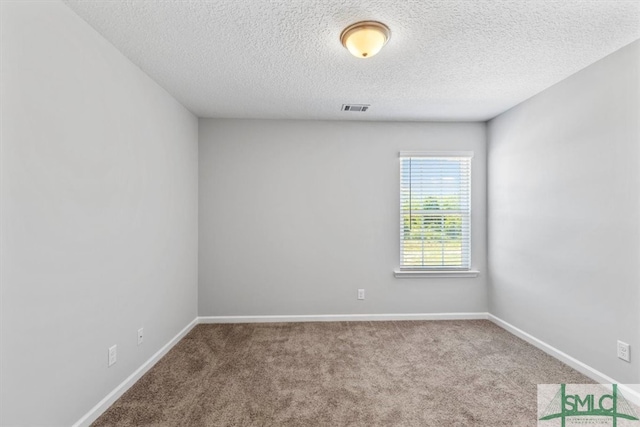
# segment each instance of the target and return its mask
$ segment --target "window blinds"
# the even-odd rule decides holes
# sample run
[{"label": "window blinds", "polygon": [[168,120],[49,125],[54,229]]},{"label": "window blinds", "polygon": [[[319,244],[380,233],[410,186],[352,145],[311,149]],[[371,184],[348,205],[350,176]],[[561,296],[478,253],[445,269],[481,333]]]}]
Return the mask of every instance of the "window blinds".
[{"label": "window blinds", "polygon": [[471,163],[472,153],[400,153],[401,172],[400,177],[400,227],[401,269],[466,270],[470,270],[470,219]]}]

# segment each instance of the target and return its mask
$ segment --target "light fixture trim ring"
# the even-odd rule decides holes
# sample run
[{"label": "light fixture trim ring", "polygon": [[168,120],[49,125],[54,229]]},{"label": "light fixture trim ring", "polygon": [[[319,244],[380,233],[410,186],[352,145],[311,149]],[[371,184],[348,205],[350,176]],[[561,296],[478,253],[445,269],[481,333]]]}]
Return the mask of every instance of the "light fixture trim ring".
[{"label": "light fixture trim ring", "polygon": [[352,33],[356,30],[369,28],[378,30],[386,37],[382,46],[386,45],[389,40],[391,36],[391,32],[388,26],[378,21],[361,21],[350,25],[343,30],[340,37],[342,45],[346,48],[347,47],[346,42],[351,33]]}]

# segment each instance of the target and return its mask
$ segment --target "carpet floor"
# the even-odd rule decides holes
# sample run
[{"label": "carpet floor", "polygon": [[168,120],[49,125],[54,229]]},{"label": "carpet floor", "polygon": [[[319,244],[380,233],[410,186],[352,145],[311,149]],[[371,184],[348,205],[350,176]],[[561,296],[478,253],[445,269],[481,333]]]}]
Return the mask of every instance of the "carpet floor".
[{"label": "carpet floor", "polygon": [[100,417],[92,426],[427,426],[471,426],[504,427],[537,426],[537,384],[576,383],[593,383],[590,379],[486,320],[430,321],[240,324],[198,325]]}]

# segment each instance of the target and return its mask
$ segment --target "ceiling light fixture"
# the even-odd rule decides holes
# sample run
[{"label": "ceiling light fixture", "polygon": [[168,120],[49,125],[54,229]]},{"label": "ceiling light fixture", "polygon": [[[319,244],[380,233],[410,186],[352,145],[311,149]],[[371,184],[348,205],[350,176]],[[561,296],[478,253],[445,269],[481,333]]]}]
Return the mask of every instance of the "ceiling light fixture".
[{"label": "ceiling light fixture", "polygon": [[353,55],[359,58],[368,58],[376,55],[389,40],[391,33],[389,28],[385,25],[376,21],[361,21],[353,24],[344,29],[341,35],[341,41],[344,47],[348,49]]}]

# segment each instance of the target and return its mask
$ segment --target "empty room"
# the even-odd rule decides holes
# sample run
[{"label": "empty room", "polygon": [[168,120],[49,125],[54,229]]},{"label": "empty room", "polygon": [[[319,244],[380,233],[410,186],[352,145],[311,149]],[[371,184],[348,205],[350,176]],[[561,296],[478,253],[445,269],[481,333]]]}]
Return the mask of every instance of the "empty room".
[{"label": "empty room", "polygon": [[0,9],[0,426],[322,426],[545,427],[588,426],[640,427],[640,2],[628,0],[503,1],[439,0],[409,1],[373,0],[165,0],[1,0]]}]

